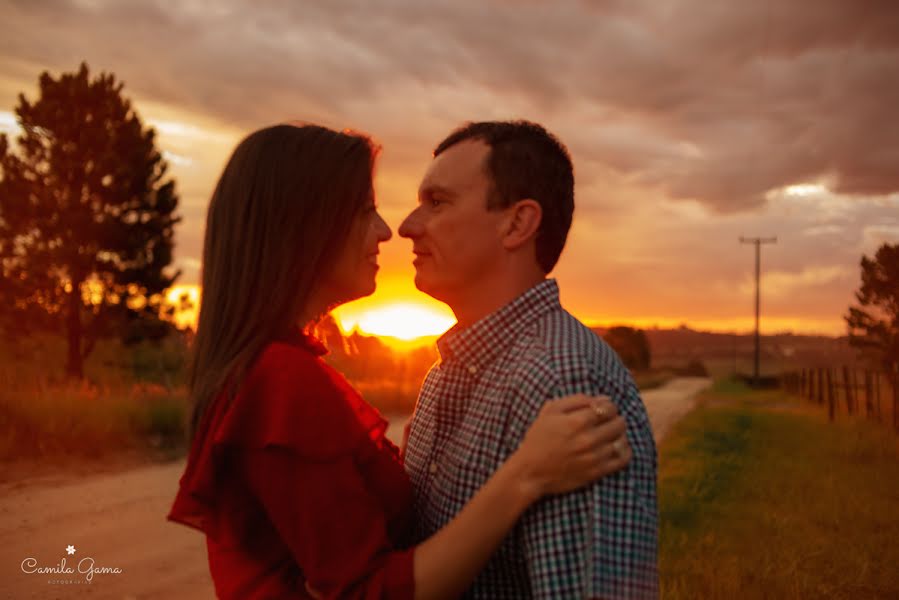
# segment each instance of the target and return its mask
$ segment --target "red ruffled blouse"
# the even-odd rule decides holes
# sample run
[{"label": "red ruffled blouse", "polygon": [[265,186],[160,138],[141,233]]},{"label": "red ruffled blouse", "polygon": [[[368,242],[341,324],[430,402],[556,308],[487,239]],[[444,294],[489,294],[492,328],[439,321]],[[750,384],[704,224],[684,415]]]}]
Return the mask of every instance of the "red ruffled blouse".
[{"label": "red ruffled blouse", "polygon": [[211,406],[192,446],[169,519],[201,530],[206,534],[209,564],[217,595],[222,599],[309,598],[307,584],[324,598],[413,598],[413,548],[404,548],[412,534],[412,490],[395,445],[384,437],[388,423],[338,373],[319,358],[326,351],[316,339],[298,334],[290,339],[269,344],[248,373],[229,405],[221,394]]}]

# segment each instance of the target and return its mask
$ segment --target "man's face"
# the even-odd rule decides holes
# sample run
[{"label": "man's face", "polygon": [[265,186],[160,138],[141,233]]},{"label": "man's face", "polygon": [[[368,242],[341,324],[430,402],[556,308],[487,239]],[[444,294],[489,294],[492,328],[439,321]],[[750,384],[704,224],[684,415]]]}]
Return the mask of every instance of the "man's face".
[{"label": "man's face", "polygon": [[504,251],[500,239],[500,227],[503,214],[501,210],[487,211],[487,198],[492,186],[485,166],[491,147],[479,140],[466,140],[452,146],[436,157],[427,170],[419,188],[418,205],[401,224],[398,231],[401,236],[412,240],[416,271],[415,282],[417,288],[437,299],[450,303],[455,299],[463,297],[493,272],[502,259]]}]

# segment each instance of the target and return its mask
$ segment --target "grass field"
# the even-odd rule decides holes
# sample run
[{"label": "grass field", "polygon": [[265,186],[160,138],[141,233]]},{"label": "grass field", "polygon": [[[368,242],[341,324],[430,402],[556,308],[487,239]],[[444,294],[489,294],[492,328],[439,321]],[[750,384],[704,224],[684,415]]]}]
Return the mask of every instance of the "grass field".
[{"label": "grass field", "polygon": [[677,425],[660,449],[661,574],[663,598],[751,598],[898,598],[899,592],[899,437],[888,428],[859,420],[828,423],[822,409],[803,404],[779,391],[753,392],[737,384],[719,383],[703,397],[699,408]]},{"label": "grass field", "polygon": [[61,457],[66,459],[107,457],[129,452],[135,452],[162,459],[178,456],[184,451],[184,418],[187,402],[184,380],[184,353],[179,339],[170,339],[158,344],[148,342],[128,347],[115,342],[101,343],[85,365],[86,377],[82,382],[67,381],[63,373],[64,347],[57,339],[36,337],[14,345],[5,344],[0,349],[0,461],[35,460]]}]

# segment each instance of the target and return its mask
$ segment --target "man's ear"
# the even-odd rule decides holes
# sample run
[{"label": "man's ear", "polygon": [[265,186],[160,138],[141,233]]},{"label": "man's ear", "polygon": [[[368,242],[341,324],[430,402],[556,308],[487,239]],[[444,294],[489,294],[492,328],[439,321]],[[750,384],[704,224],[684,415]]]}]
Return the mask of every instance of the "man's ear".
[{"label": "man's ear", "polygon": [[520,247],[536,235],[542,220],[542,209],[539,203],[532,199],[524,199],[518,201],[509,207],[505,209],[506,214],[503,220],[501,235],[504,248],[511,250]]}]

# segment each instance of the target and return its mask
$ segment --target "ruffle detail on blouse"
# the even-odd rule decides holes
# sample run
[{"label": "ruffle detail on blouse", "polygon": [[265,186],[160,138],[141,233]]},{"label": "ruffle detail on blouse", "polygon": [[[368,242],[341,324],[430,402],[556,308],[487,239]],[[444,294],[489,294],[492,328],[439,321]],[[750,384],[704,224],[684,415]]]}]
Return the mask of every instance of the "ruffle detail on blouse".
[{"label": "ruffle detail on blouse", "polygon": [[231,473],[228,457],[231,452],[276,447],[291,451],[304,460],[325,462],[349,455],[363,457],[374,447],[394,448],[384,436],[389,423],[376,410],[367,404],[345,378],[319,358],[325,348],[313,338],[303,336],[290,340],[279,340],[266,347],[229,403],[224,392],[216,397],[209,409],[203,424],[192,448],[169,519],[201,530],[216,540],[218,512],[217,498]]}]

